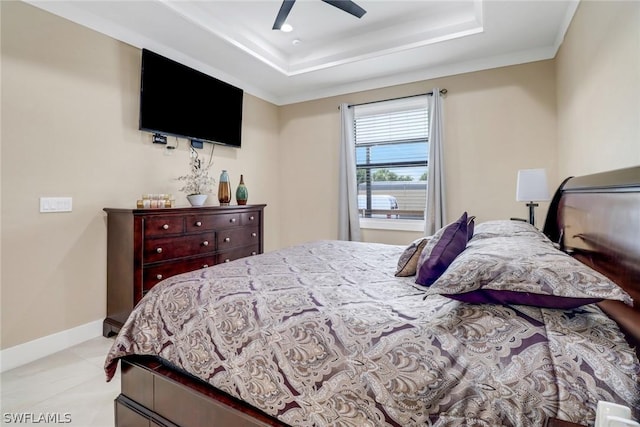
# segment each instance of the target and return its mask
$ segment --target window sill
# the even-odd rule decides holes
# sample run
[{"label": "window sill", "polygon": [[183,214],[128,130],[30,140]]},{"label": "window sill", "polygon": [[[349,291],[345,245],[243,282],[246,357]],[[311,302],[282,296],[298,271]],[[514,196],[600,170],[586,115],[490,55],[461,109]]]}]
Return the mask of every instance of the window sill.
[{"label": "window sill", "polygon": [[424,221],[420,220],[392,219],[360,218],[360,229],[367,229],[390,230],[399,231],[424,231]]}]

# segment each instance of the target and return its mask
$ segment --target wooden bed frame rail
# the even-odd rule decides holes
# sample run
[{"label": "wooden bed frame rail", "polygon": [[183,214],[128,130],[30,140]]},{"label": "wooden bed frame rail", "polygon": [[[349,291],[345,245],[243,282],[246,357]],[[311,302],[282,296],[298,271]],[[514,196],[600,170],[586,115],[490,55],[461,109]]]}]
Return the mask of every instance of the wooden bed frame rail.
[{"label": "wooden bed frame rail", "polygon": [[117,427],[149,427],[153,426],[174,427],[228,426],[233,427],[264,427],[269,426],[286,427],[287,425],[274,418],[188,374],[171,369],[155,357],[143,356],[129,356],[121,360],[121,394],[115,399],[115,418]]}]

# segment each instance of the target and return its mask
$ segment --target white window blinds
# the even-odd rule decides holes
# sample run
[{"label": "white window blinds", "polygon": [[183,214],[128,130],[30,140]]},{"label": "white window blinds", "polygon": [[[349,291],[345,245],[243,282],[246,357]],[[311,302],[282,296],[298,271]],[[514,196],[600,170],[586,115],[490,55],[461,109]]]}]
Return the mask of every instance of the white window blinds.
[{"label": "white window blinds", "polygon": [[[392,219],[422,219],[426,201],[426,171],[428,160],[428,101],[426,95],[365,105],[355,106],[355,122],[354,126],[356,149],[356,164],[358,179],[359,208],[363,217],[378,217]],[[384,213],[380,210],[394,211]]]}]

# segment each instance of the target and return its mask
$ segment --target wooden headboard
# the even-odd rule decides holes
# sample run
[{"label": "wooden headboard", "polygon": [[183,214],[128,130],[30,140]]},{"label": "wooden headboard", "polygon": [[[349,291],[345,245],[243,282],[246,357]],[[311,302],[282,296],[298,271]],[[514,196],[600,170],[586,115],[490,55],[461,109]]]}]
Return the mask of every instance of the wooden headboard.
[{"label": "wooden headboard", "polygon": [[634,309],[616,301],[604,301],[597,304],[618,323],[627,334],[630,341],[640,352],[640,166],[614,171],[566,179],[557,191],[552,201],[544,230],[545,234],[560,245],[561,249],[608,277],[628,292],[634,300]]}]

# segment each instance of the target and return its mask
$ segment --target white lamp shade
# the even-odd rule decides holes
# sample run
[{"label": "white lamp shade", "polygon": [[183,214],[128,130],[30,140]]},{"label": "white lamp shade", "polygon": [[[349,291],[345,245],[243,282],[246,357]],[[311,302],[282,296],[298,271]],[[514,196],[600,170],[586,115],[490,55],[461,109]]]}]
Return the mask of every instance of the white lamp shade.
[{"label": "white lamp shade", "polygon": [[524,170],[519,170],[518,173],[516,195],[516,201],[546,201],[550,199],[545,169],[526,169]]}]

